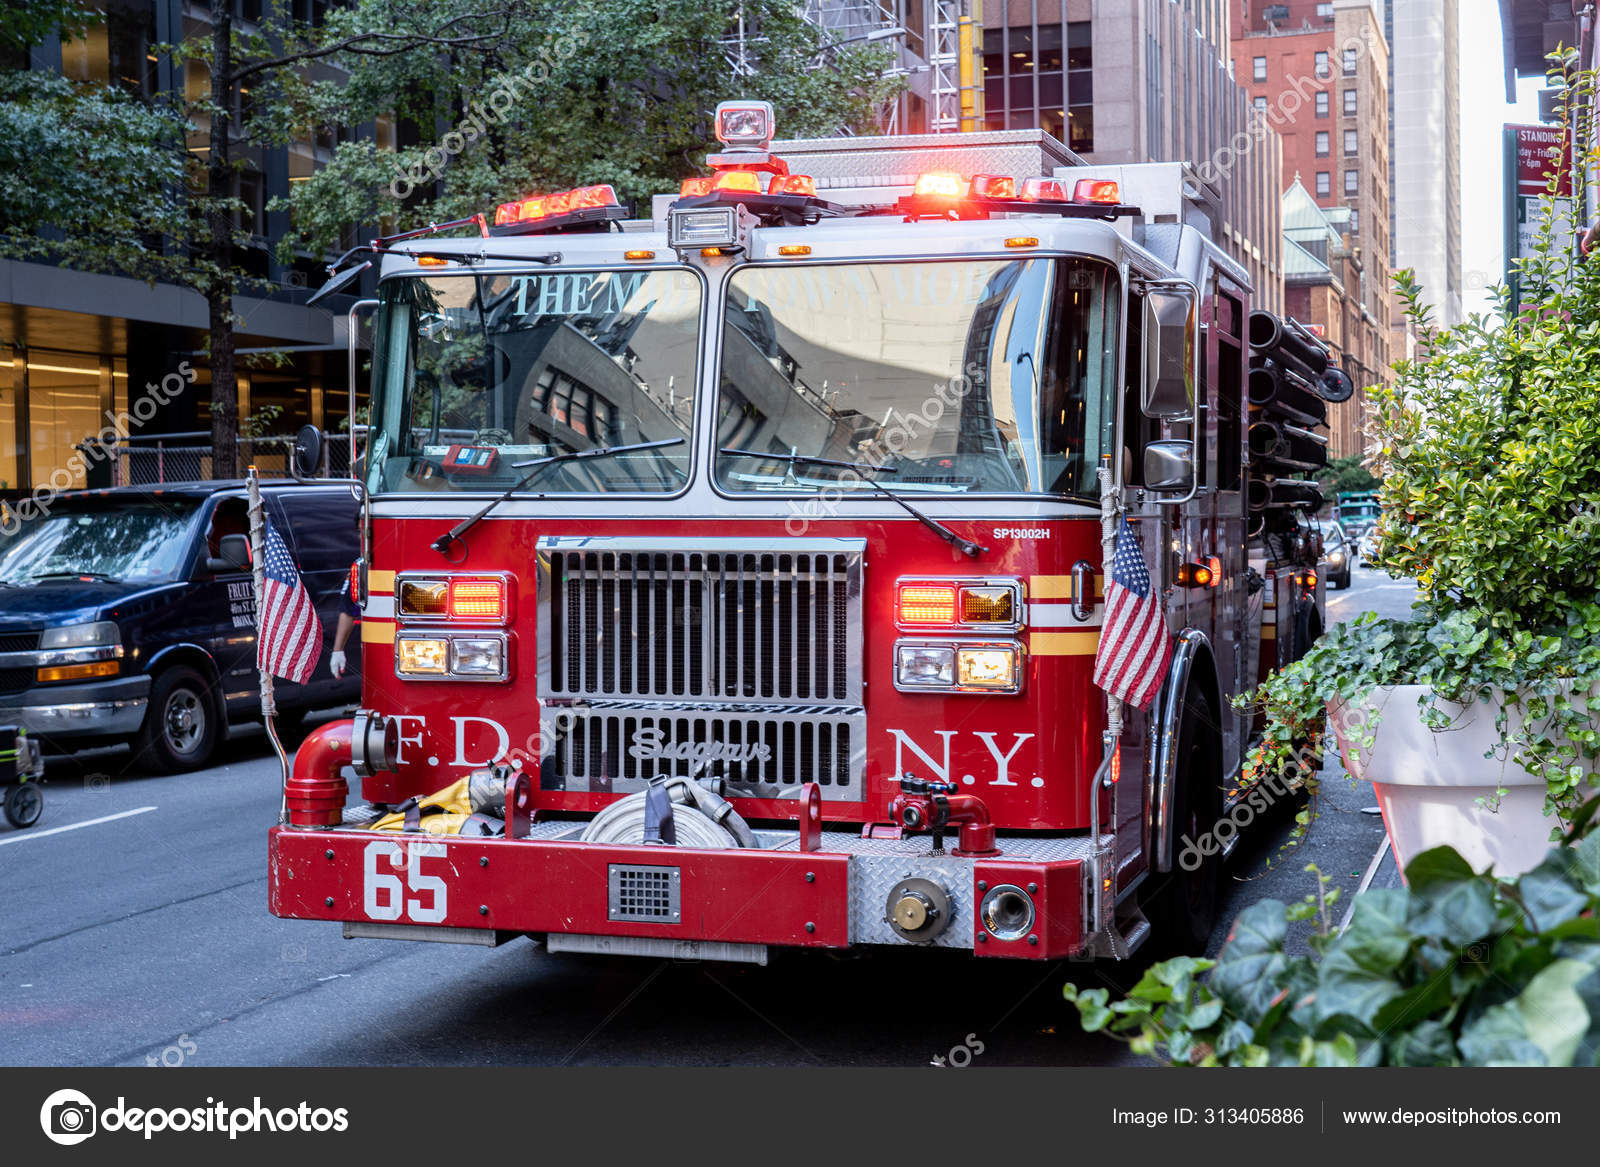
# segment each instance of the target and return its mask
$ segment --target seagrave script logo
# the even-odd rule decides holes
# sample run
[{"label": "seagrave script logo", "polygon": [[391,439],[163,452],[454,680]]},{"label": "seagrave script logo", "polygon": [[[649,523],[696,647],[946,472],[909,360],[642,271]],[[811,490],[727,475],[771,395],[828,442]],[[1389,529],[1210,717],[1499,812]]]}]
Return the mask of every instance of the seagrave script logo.
[{"label": "seagrave script logo", "polygon": [[642,727],[635,732],[629,752],[632,757],[641,760],[676,760],[689,761],[697,768],[715,761],[741,765],[751,761],[766,763],[772,759],[770,746],[756,743],[696,742],[672,742],[664,731],[655,727]]},{"label": "seagrave script logo", "polygon": [[96,1133],[97,1111],[94,1103],[83,1093],[70,1089],[61,1089],[52,1093],[45,1099],[40,1111],[40,1122],[46,1136],[59,1145],[71,1146],[82,1142]]}]

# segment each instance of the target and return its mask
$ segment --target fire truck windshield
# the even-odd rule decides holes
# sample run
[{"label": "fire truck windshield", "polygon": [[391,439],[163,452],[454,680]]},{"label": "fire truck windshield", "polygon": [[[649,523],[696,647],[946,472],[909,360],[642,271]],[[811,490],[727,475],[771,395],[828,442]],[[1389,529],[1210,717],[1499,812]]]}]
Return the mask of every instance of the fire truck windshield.
[{"label": "fire truck windshield", "polygon": [[[1115,268],[1080,257],[748,267],[731,278],[726,307],[718,409],[718,445],[740,451],[809,456],[897,468],[892,484],[896,492],[1097,495],[1096,466],[1114,444],[1121,295]],[[727,491],[792,493],[842,488],[871,491],[864,475],[789,460],[723,453],[717,461],[717,481]]]},{"label": "fire truck windshield", "polygon": [[682,440],[673,445],[558,463],[539,477],[539,492],[676,492],[688,478],[702,284],[687,270],[553,271],[524,274],[452,274],[391,279],[383,284],[374,344],[374,409],[369,488],[376,491],[504,491],[526,475],[514,464],[602,447]]}]

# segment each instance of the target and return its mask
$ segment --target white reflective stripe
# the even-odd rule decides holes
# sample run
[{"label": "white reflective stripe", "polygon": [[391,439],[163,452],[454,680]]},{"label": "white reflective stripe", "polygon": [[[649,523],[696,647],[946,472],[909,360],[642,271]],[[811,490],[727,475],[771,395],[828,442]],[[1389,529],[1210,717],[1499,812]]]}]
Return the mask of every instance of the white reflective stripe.
[{"label": "white reflective stripe", "polygon": [[362,615],[367,618],[382,619],[393,619],[395,615],[395,600],[393,595],[376,595],[370,594],[362,610]]},{"label": "white reflective stripe", "polygon": [[1075,618],[1070,603],[1034,603],[1027,604],[1028,626],[1032,628],[1100,627],[1103,622],[1104,606],[1098,603],[1086,619]]}]

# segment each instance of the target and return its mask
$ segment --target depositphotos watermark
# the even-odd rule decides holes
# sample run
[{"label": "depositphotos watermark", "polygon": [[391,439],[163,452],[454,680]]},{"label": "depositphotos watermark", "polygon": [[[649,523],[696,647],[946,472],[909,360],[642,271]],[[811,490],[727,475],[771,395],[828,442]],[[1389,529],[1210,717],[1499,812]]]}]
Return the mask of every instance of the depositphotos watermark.
[{"label": "depositphotos watermark", "polygon": [[76,481],[86,475],[91,462],[105,461],[116,456],[115,449],[117,443],[128,438],[134,428],[141,427],[154,418],[159,408],[169,404],[196,380],[196,373],[188,361],[182,361],[177,372],[167,374],[159,384],[152,382],[146,385],[146,394],[135,401],[130,409],[114,412],[107,410],[103,415],[109,424],[84,440],[67,459],[65,465],[52,471],[46,484],[34,489],[32,496],[0,509],[0,535],[13,536],[24,522],[49,515],[51,506],[58,495],[72,489]]},{"label": "depositphotos watermark", "polygon": [[469,104],[465,116],[433,146],[426,148],[419,161],[392,179],[389,189],[392,196],[404,200],[418,187],[441,178],[450,160],[465,152],[466,147],[488,133],[488,126],[501,124],[522,97],[535,91],[550,78],[555,63],[572,57],[588,42],[588,34],[581,31],[562,37],[544,49],[537,59],[518,71],[502,75],[482,99]]},{"label": "depositphotos watermark", "polygon": [[[1236,805],[1196,839],[1185,834],[1177,862],[1186,873],[1198,870],[1208,858],[1219,854],[1229,841],[1249,828],[1256,818],[1265,814],[1281,800],[1300,788],[1303,779],[1316,774],[1321,767],[1323,738],[1319,733],[1313,742],[1300,747],[1292,760],[1281,769],[1265,774]],[[1340,713],[1341,731],[1344,737],[1356,737],[1368,725],[1368,718],[1362,706],[1344,706]]]},{"label": "depositphotos watermark", "polygon": [[862,483],[876,470],[881,470],[902,457],[920,431],[933,432],[951,409],[958,409],[967,394],[985,385],[986,376],[982,366],[969,361],[964,373],[934,384],[932,393],[916,408],[890,410],[872,443],[863,447],[854,458],[864,469],[845,469],[838,476],[838,484],[823,488],[817,496],[801,502],[790,498],[787,503],[791,513],[785,520],[785,530],[792,538],[805,535],[814,521],[837,516],[839,507],[847,492],[840,488],[844,483]]},{"label": "depositphotos watermark", "polygon": [[314,1107],[304,1100],[291,1107],[268,1107],[258,1095],[249,1106],[230,1107],[227,1102],[208,1096],[204,1105],[192,1107],[152,1108],[131,1107],[120,1094],[113,1106],[99,1108],[86,1094],[70,1088],[51,1092],[40,1108],[40,1124],[47,1138],[62,1146],[76,1145],[99,1134],[133,1133],[149,1140],[159,1133],[226,1134],[231,1142],[242,1135],[294,1133],[344,1133],[350,1128],[347,1108]]}]

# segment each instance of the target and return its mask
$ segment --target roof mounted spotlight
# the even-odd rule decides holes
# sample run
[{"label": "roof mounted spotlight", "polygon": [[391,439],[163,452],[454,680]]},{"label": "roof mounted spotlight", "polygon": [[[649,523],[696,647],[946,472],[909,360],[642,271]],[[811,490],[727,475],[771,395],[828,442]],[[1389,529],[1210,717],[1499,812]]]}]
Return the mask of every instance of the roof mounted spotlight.
[{"label": "roof mounted spotlight", "polygon": [[775,119],[772,105],[765,101],[723,101],[717,106],[715,112],[715,130],[717,138],[730,151],[766,152],[775,134]]}]

